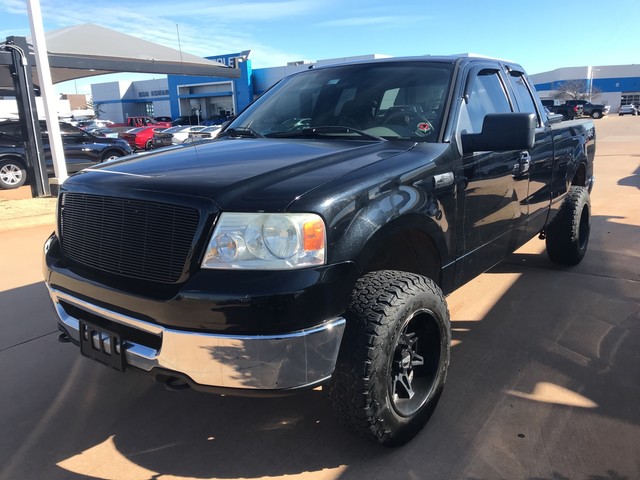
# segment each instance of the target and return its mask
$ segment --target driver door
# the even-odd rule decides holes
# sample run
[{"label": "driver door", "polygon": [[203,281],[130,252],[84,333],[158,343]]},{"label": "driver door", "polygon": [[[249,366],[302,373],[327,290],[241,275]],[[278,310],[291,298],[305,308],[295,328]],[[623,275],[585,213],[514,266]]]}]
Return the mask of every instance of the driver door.
[{"label": "driver door", "polygon": [[[463,228],[458,233],[458,258],[462,257],[458,274],[463,283],[490,268],[516,248],[524,237],[527,214],[528,175],[521,174],[529,158],[529,153],[524,151],[508,151],[504,152],[478,152],[463,155],[463,176],[466,187],[462,196],[462,222],[457,223]],[[515,110],[507,93],[507,83],[500,70],[493,66],[470,71],[467,83],[470,88],[461,109],[457,134],[481,132],[485,115],[493,113],[509,113]]]}]

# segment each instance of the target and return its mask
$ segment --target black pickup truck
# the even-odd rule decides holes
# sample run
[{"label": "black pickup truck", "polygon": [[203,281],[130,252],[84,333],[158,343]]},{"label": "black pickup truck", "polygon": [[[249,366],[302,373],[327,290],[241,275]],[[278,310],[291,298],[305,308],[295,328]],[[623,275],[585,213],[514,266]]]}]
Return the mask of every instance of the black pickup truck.
[{"label": "black pickup truck", "polygon": [[445,296],[491,267],[536,235],[545,238],[550,260],[574,266],[584,257],[590,233],[590,191],[592,186],[595,133],[591,119],[550,124],[527,76],[518,64],[483,58],[430,57],[390,59],[309,69],[281,80],[234,119],[214,142],[172,148],[87,169],[69,178],[60,189],[57,230],[44,244],[44,276],[57,314],[61,341],[77,344],[82,354],[116,369],[144,371],[171,388],[191,387],[217,393],[272,395],[323,385],[341,424],[388,447],[410,440],[428,420],[443,390],[450,360],[450,319]]},{"label": "black pickup truck", "polygon": [[566,105],[572,108],[577,107],[582,107],[582,114],[597,119],[601,118],[609,113],[610,106],[601,104],[593,104],[586,100],[567,100]]},{"label": "black pickup truck", "polygon": [[580,104],[573,105],[566,103],[558,105],[547,106],[551,113],[562,115],[562,119],[567,120],[573,120],[578,118],[583,115],[583,106]]}]

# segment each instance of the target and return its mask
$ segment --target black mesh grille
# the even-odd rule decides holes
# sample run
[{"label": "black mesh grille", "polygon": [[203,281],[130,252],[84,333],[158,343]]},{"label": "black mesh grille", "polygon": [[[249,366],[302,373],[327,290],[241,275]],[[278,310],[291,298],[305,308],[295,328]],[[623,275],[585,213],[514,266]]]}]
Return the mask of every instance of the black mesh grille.
[{"label": "black mesh grille", "polygon": [[198,211],[192,208],[155,202],[70,193],[65,193],[62,202],[61,233],[62,247],[66,257],[80,264],[103,271],[131,277],[168,283],[177,281],[181,275],[192,244],[199,219]]}]

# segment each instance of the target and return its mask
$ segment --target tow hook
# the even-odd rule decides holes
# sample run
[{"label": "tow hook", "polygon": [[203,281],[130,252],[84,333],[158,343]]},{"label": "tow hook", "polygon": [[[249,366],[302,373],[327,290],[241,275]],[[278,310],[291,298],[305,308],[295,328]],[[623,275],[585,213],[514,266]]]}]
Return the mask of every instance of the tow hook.
[{"label": "tow hook", "polygon": [[59,334],[58,338],[58,342],[63,343],[70,343],[71,341],[70,337],[65,333],[63,332]]},{"label": "tow hook", "polygon": [[163,381],[162,383],[167,390],[172,391],[179,391],[189,389],[190,387],[188,383],[180,379],[174,377],[170,377]]}]

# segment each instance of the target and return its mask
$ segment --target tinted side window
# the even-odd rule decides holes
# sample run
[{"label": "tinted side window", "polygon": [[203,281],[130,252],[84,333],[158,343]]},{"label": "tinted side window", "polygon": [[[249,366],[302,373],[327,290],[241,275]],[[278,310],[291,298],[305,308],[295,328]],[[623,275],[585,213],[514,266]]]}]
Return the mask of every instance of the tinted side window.
[{"label": "tinted side window", "polygon": [[480,133],[485,115],[493,113],[508,113],[512,111],[502,82],[496,70],[485,70],[480,72],[474,80],[467,107],[470,124],[470,131],[467,133]]},{"label": "tinted side window", "polygon": [[61,135],[66,136],[84,136],[85,134],[86,133],[82,130],[65,123],[60,123],[60,131]]},{"label": "tinted side window", "polygon": [[522,73],[520,72],[512,71],[510,74],[510,80],[513,87],[516,99],[520,112],[525,113],[533,113],[537,115],[535,106],[535,102],[530,91],[527,83]]},{"label": "tinted side window", "polygon": [[21,138],[22,136],[20,125],[21,124],[15,123],[6,123],[4,124],[0,124],[0,132],[14,137]]}]

